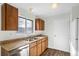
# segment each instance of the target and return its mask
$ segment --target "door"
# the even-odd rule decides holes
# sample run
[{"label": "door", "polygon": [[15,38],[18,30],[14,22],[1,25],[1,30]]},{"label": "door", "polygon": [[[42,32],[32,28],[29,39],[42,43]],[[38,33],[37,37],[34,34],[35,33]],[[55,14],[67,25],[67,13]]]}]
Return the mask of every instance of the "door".
[{"label": "door", "polygon": [[40,19],[35,19],[35,30],[40,30]]},{"label": "door", "polygon": [[35,30],[44,30],[44,24],[45,26],[44,22],[45,24],[44,20],[43,20],[39,18],[38,17],[35,21]]},{"label": "door", "polygon": [[7,14],[6,19],[6,29],[9,30],[18,30],[18,9],[14,7],[7,4],[7,7],[6,16]]},{"label": "door", "polygon": [[49,48],[48,47],[48,39],[46,37],[45,44],[45,49]]},{"label": "door", "polygon": [[44,20],[40,20],[40,28],[41,26],[40,30],[44,30]]},{"label": "door", "polygon": [[45,48],[45,41],[42,41],[42,54],[44,52]]},{"label": "door", "polygon": [[34,46],[30,48],[29,51],[29,55],[32,56],[36,56],[37,54],[36,48],[37,50],[36,46]]},{"label": "door", "polygon": [[32,56],[36,56],[37,54],[37,49],[36,42],[32,42],[31,44],[30,42],[29,49],[29,55]]},{"label": "door", "polygon": [[70,29],[71,33],[70,31],[71,35],[71,40],[70,43],[71,41],[70,46],[70,52],[72,56],[77,56],[78,54],[78,19],[73,19],[71,22],[70,27]]},{"label": "door", "polygon": [[41,54],[41,43],[37,44],[37,55],[40,56]]},{"label": "door", "polygon": [[[69,41],[70,41],[70,33],[69,32],[70,29],[69,29],[69,19],[66,19],[62,17],[62,19],[57,19],[57,20],[54,20],[50,22],[54,22],[49,26],[53,28],[50,28],[50,33],[49,34],[50,34],[50,36],[49,36],[49,45],[51,48],[55,48],[55,49],[62,50],[62,51],[67,51],[68,52],[70,51],[70,44]],[[53,25],[52,24],[53,24]],[[51,26],[52,25],[52,26]],[[52,34],[52,35],[51,35]]]},{"label": "door", "polygon": [[13,30],[17,31],[18,29],[18,8],[17,8],[6,3],[3,4],[1,10],[2,8],[1,12],[2,16],[2,30]]}]

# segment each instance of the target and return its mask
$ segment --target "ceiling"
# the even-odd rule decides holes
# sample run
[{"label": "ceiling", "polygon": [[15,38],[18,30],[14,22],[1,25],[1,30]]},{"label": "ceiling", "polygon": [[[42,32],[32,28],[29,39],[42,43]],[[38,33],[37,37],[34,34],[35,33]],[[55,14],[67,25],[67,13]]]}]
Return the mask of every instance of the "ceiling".
[{"label": "ceiling", "polygon": [[32,14],[36,16],[41,16],[45,17],[52,16],[60,14],[69,12],[71,10],[72,6],[75,6],[79,4],[75,3],[60,3],[58,4],[58,8],[54,9],[52,7],[52,3],[12,3],[12,5],[14,5],[18,7],[18,8],[22,8],[26,10],[28,10],[30,7],[32,10]]}]

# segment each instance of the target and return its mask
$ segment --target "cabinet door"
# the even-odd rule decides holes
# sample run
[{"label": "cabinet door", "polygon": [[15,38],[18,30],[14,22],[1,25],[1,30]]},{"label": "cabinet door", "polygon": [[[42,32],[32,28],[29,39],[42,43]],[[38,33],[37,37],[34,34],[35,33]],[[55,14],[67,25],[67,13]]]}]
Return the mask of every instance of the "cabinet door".
[{"label": "cabinet door", "polygon": [[32,56],[36,56],[37,54],[37,49],[36,42],[32,42],[34,43],[31,43],[29,47],[30,47],[29,50],[29,55]]},{"label": "cabinet door", "polygon": [[43,24],[42,20],[40,20],[40,30],[42,30]]},{"label": "cabinet door", "polygon": [[35,22],[35,30],[40,30],[40,19],[36,19]]},{"label": "cabinet door", "polygon": [[2,25],[2,30],[18,30],[18,9],[10,5],[5,3],[5,4],[2,5],[2,21],[3,25],[2,23],[3,27]]},{"label": "cabinet door", "polygon": [[48,47],[48,39],[46,39],[45,42],[45,49],[49,48]]},{"label": "cabinet door", "polygon": [[41,30],[44,30],[44,22],[45,21],[41,20]]},{"label": "cabinet door", "polygon": [[45,41],[43,41],[42,44],[42,54],[44,52],[45,48]]},{"label": "cabinet door", "polygon": [[36,48],[37,50],[36,46],[34,46],[30,48],[29,51],[29,55],[32,56],[36,56],[37,55]]},{"label": "cabinet door", "polygon": [[44,21],[42,19],[38,18],[35,20],[35,30],[44,30]]},{"label": "cabinet door", "polygon": [[38,56],[41,55],[41,49],[42,51],[41,47],[41,43],[39,44],[37,44],[37,54]]}]

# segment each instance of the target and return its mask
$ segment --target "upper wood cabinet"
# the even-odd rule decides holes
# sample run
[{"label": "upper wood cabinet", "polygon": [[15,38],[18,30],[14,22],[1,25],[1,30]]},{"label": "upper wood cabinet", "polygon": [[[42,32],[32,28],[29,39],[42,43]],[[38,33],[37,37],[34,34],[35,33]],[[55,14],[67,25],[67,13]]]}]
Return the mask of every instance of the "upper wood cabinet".
[{"label": "upper wood cabinet", "polygon": [[1,12],[2,20],[2,30],[9,30],[7,31],[12,30],[13,30],[17,31],[18,29],[18,8],[17,8],[6,3],[4,3],[1,8]]},{"label": "upper wood cabinet", "polygon": [[44,52],[46,48],[45,49],[46,44],[44,43],[46,43],[44,38],[43,40],[42,38],[42,54]]},{"label": "upper wood cabinet", "polygon": [[45,26],[44,22],[45,24],[44,20],[43,20],[40,18],[36,18],[35,21],[35,30],[44,30],[44,24]]}]

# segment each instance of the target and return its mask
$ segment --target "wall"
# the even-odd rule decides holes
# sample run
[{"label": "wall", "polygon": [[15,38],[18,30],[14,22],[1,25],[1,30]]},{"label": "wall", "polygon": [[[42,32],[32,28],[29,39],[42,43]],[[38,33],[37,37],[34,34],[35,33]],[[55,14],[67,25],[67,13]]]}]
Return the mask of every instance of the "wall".
[{"label": "wall", "polygon": [[63,14],[50,17],[46,18],[46,28],[45,26],[46,29],[45,34],[47,34],[49,38],[48,44],[49,48],[52,48],[60,50],[69,52],[70,48],[69,50],[69,42],[70,38],[69,34],[70,36],[69,31],[69,18],[70,14],[68,12],[67,14]]}]

